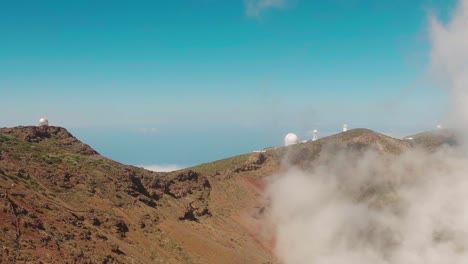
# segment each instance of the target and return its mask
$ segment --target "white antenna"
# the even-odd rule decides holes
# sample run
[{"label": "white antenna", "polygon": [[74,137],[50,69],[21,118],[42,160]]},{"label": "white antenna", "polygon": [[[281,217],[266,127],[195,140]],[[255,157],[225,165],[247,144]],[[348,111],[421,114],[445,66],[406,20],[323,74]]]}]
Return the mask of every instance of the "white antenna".
[{"label": "white antenna", "polygon": [[348,125],[347,124],[343,124],[342,131],[345,132],[348,130]]},{"label": "white antenna", "polygon": [[312,135],[313,133],[312,141],[316,141],[318,138],[318,130],[313,130],[313,131]]}]

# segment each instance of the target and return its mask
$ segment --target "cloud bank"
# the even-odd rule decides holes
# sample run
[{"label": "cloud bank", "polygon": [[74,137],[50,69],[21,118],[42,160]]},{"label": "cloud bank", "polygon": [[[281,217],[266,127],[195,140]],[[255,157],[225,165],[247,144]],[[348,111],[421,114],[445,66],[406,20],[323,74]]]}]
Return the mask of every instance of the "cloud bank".
[{"label": "cloud bank", "polygon": [[431,61],[431,67],[434,75],[445,80],[450,92],[452,98],[451,113],[449,122],[451,126],[456,127],[468,132],[468,108],[466,107],[468,102],[468,0],[460,0],[457,9],[448,23],[444,24],[432,15],[430,18],[430,29],[431,51],[430,55]]},{"label": "cloud bank", "polygon": [[173,164],[160,164],[158,165],[140,165],[137,167],[141,167],[148,170],[158,172],[169,172],[184,169],[185,167],[179,165]]},{"label": "cloud bank", "polygon": [[[468,263],[468,157],[466,145],[456,147],[444,147],[437,151],[430,152],[416,149],[407,150],[401,155],[382,154],[371,150],[361,151],[344,150],[338,154],[323,150],[314,167],[303,169],[285,166],[283,174],[275,175],[267,185],[267,195],[269,202],[269,224],[274,227],[274,234],[276,241],[276,253],[281,263],[292,264],[441,264],[449,263],[454,264]],[[468,134],[468,0],[461,0],[456,11],[446,25],[434,17],[430,17],[431,67],[438,76],[445,79],[452,97],[451,121],[464,135]]]},{"label": "cloud bank", "polygon": [[267,191],[270,202],[270,220],[275,228],[276,253],[282,263],[291,264],[417,264],[468,263],[468,157],[457,150],[447,148],[431,154],[421,150],[410,150],[399,156],[386,156],[372,151],[362,152],[345,151],[328,156],[326,152],[322,153],[318,165],[308,170],[290,169],[278,176],[270,183]]}]

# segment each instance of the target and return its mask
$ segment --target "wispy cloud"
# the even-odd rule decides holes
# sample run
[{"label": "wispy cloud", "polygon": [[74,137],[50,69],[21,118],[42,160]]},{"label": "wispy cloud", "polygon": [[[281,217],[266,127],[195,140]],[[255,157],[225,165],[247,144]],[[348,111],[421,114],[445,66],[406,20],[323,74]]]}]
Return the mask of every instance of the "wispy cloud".
[{"label": "wispy cloud", "polygon": [[286,0],[245,0],[245,11],[247,16],[250,17],[255,18],[259,17],[262,12],[263,11],[267,9],[274,8],[281,8],[285,6],[286,4]]},{"label": "wispy cloud", "polygon": [[152,127],[154,128],[140,128],[139,131],[140,132],[144,134],[155,134],[159,132],[159,130],[160,129],[156,128]]},{"label": "wispy cloud", "polygon": [[154,165],[138,165],[138,167],[141,167],[145,169],[157,172],[169,172],[178,170],[183,169],[186,167],[174,164],[156,164]]}]

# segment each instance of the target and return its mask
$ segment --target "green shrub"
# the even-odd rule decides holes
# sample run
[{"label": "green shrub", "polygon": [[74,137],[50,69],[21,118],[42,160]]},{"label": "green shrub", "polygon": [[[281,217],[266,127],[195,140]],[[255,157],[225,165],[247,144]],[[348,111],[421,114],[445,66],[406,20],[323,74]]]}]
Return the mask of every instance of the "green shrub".
[{"label": "green shrub", "polygon": [[0,134],[0,142],[6,142],[11,141],[15,139],[16,139],[16,137],[12,135],[6,134]]},{"label": "green shrub", "polygon": [[50,165],[54,164],[58,164],[62,162],[62,159],[57,156],[49,154],[44,154],[40,156],[40,159]]}]

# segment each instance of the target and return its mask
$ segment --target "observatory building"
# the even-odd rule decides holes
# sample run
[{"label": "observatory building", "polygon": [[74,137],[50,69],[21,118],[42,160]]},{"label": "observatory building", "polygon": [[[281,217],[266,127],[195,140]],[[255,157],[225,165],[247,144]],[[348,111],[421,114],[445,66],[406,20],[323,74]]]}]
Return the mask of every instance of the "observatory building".
[{"label": "observatory building", "polygon": [[284,141],[284,145],[287,146],[291,145],[299,143],[298,142],[298,138],[296,134],[292,133],[289,133],[285,136]]},{"label": "observatory building", "polygon": [[44,127],[42,126],[48,126],[49,124],[48,120],[46,118],[42,117],[39,119],[38,126]]},{"label": "observatory building", "polygon": [[316,130],[313,130],[312,135],[313,133],[312,141],[316,141],[318,138],[318,130],[314,129]]},{"label": "observatory building", "polygon": [[348,125],[347,124],[343,124],[342,131],[342,132],[346,132],[348,129]]}]

